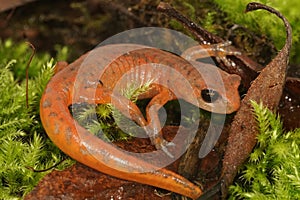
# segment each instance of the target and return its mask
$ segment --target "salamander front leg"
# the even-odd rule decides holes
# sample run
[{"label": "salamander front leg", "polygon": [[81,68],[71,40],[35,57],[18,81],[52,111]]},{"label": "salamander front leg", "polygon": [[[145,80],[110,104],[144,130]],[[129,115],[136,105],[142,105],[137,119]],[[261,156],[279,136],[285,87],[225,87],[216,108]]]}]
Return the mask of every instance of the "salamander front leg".
[{"label": "salamander front leg", "polygon": [[118,110],[125,116],[130,119],[134,121],[140,126],[142,127],[147,125],[148,123],[145,119],[143,115],[137,105],[130,100],[123,96],[118,94],[113,93],[111,90],[108,90],[102,87],[97,87],[96,89],[92,88],[85,88],[85,90],[81,91],[80,95],[73,97],[73,101],[77,103],[82,102],[88,103],[91,104],[110,104],[116,108]]},{"label": "salamander front leg", "polygon": [[174,156],[168,151],[167,146],[172,146],[176,145],[172,142],[170,142],[166,141],[163,137],[161,125],[159,117],[159,109],[163,107],[163,105],[174,98],[173,94],[168,90],[164,89],[165,90],[161,91],[158,95],[154,96],[147,106],[146,109],[146,116],[148,124],[145,128],[147,134],[151,140],[152,144],[158,149],[160,149],[164,151],[169,157],[173,158]]},{"label": "salamander front leg", "polygon": [[159,109],[170,100],[174,99],[174,95],[167,89],[162,89],[159,94],[153,97],[149,103],[146,108],[146,120],[137,105],[128,99],[121,95],[114,94],[110,91],[104,89],[100,87],[96,89],[96,97],[90,103],[101,104],[110,103],[124,115],[134,121],[140,126],[143,127],[146,133],[155,147],[162,150],[169,156],[173,158],[174,156],[168,151],[167,146],[174,146],[174,143],[166,141],[163,137],[161,129],[161,126],[158,114]]}]

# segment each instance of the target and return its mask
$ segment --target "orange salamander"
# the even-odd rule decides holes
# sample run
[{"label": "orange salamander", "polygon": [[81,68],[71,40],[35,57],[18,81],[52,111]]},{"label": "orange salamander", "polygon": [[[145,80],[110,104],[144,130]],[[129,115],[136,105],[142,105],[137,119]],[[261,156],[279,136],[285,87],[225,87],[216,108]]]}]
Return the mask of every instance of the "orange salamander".
[{"label": "orange salamander", "polygon": [[[76,103],[101,104],[112,103],[122,113],[140,126],[145,128],[147,134],[157,149],[162,149],[167,153],[168,142],[163,138],[157,112],[167,102],[174,99],[182,99],[199,107],[206,110],[219,113],[232,113],[240,107],[240,100],[238,89],[240,82],[240,76],[229,74],[212,65],[198,62],[194,65],[189,61],[177,55],[155,48],[132,44],[114,44],[98,48],[84,55],[69,65],[60,63],[56,65],[57,72],[48,83],[40,102],[40,115],[43,126],[51,140],[64,152],[76,160],[94,169],[112,176],[161,188],[195,199],[202,195],[202,190],[185,178],[164,168],[158,168],[147,162],[125,153],[113,145],[98,138],[79,125],[70,113],[68,107]],[[152,98],[146,108],[146,118],[135,104],[115,91],[115,87],[124,74],[131,72],[126,80],[134,82],[145,82],[153,80],[148,91],[141,95],[140,98]],[[216,77],[216,74],[220,74],[222,84]],[[208,51],[208,55],[217,55],[212,51]],[[191,98],[196,96],[196,101]]]}]

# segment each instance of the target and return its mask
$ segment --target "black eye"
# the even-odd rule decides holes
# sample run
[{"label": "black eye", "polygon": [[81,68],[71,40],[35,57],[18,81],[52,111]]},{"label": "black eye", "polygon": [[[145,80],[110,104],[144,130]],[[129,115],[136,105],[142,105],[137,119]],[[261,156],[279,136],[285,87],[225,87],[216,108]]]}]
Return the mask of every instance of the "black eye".
[{"label": "black eye", "polygon": [[210,89],[205,89],[201,91],[201,93],[202,99],[208,103],[211,103],[216,101],[219,97],[220,96],[219,93],[214,90]]}]

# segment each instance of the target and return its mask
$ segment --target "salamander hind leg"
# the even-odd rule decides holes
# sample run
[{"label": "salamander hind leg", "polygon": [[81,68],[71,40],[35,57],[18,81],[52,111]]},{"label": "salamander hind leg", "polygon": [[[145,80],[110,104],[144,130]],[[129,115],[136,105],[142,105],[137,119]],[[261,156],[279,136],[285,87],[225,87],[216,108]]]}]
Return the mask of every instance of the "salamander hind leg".
[{"label": "salamander hind leg", "polygon": [[181,55],[181,57],[185,58],[186,60],[193,61],[197,61],[197,59],[205,58],[210,57],[215,57],[218,61],[222,61],[226,66],[231,67],[232,63],[228,60],[227,56],[230,55],[241,55],[241,52],[233,50],[230,48],[231,43],[230,41],[226,41],[226,42],[214,44],[204,45],[199,45],[191,47],[184,51]]}]

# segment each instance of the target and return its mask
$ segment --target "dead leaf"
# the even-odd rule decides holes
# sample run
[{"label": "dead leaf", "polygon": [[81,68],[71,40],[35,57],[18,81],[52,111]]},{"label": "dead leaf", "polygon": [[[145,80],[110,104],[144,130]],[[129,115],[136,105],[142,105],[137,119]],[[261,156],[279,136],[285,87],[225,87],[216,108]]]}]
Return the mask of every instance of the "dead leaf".
[{"label": "dead leaf", "polygon": [[283,20],[286,30],[286,42],[283,48],[273,60],[263,69],[258,77],[254,80],[241,104],[241,106],[234,118],[229,134],[228,143],[223,161],[222,182],[222,193],[224,197],[227,195],[228,186],[232,183],[234,178],[236,175],[239,168],[248,157],[256,143],[256,137],[258,133],[257,127],[257,123],[253,115],[253,110],[250,101],[262,102],[264,106],[274,111],[277,109],[279,102],[281,98],[285,82],[289,55],[292,41],[291,36],[292,31],[288,21],[283,15],[274,9],[258,3],[250,3],[247,5],[246,12],[247,12],[259,9],[264,9],[276,15]]}]

